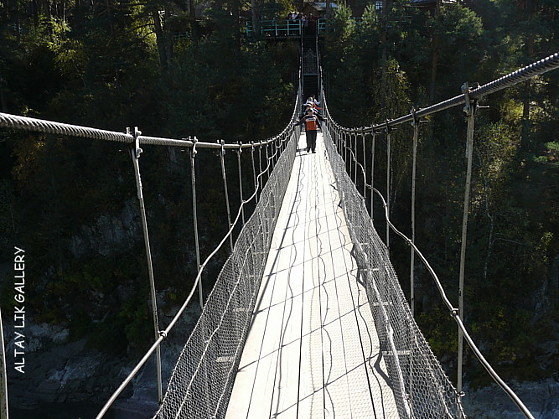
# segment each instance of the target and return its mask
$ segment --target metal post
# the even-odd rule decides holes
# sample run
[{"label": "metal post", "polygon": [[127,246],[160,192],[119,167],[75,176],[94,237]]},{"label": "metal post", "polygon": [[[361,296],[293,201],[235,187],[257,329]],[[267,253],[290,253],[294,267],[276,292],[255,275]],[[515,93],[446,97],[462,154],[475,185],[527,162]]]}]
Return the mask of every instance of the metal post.
[{"label": "metal post", "polygon": [[367,174],[366,155],[366,147],[365,138],[365,134],[362,129],[361,132],[362,143],[363,155],[363,179],[364,183],[363,188],[363,196],[364,204],[366,201],[367,181],[366,172]]},{"label": "metal post", "polygon": [[[261,150],[262,152],[262,146],[261,142],[259,142],[258,151],[258,159],[259,175],[261,175],[263,174],[262,167],[262,155]],[[261,178],[262,180],[262,175]],[[263,188],[263,185],[262,186]]]},{"label": "metal post", "polygon": [[353,135],[351,131],[349,131],[348,134],[348,154],[349,172],[349,176],[353,181],[353,166],[354,162],[353,151]]},{"label": "metal post", "polygon": [[[415,116],[415,109],[413,109],[414,119],[412,123],[413,127],[413,149],[411,183],[411,238],[412,244],[415,244],[415,213],[416,191],[416,178],[417,156],[417,148],[419,129],[419,120]],[[415,262],[414,264],[415,251],[413,247],[411,247],[410,252],[410,307],[412,316],[414,316],[415,303],[414,282],[414,270]]]},{"label": "metal post", "polygon": [[[467,82],[462,86],[462,90],[465,96],[465,105],[464,109],[467,119],[467,134],[466,147],[467,169],[465,185],[461,243],[459,282],[459,309],[458,316],[464,323],[464,287],[465,259],[467,240],[467,232],[470,196],[473,152],[474,132],[474,125],[476,106],[476,102],[470,99],[469,94],[470,89]],[[457,392],[462,394],[463,347],[463,332],[459,327],[458,334]]]},{"label": "metal post", "polygon": [[[200,308],[202,312],[200,318],[200,328],[201,326],[204,345],[208,345],[208,342],[206,334],[207,329],[205,323],[205,318],[203,314],[204,307],[202,277],[200,272],[201,268],[201,263],[198,226],[197,213],[196,174],[195,158],[197,153],[196,144],[198,141],[195,136],[192,140],[193,143],[190,155],[191,169],[192,200],[193,210],[193,221],[195,241],[195,245],[197,268],[197,276],[200,275],[198,284]],[[210,415],[208,410],[210,406],[209,397],[208,370],[206,356],[203,357],[204,384],[206,400],[205,406],[208,418]]]},{"label": "metal post", "polygon": [[353,144],[354,152],[354,183],[357,188],[358,163],[358,147],[357,142],[358,144],[357,132],[354,132],[354,146]]},{"label": "metal post", "polygon": [[0,419],[9,419],[8,398],[8,394],[7,373],[5,351],[4,337],[3,330],[3,322],[0,308],[0,350],[1,374],[0,378],[1,382],[1,389],[2,393],[0,399]]},{"label": "metal post", "polygon": [[351,172],[351,162],[349,162],[349,170],[348,169],[348,161],[349,161],[348,154],[348,136],[349,136],[347,132],[343,131],[343,136],[344,156],[344,160],[346,171],[349,175]]},{"label": "metal post", "polygon": [[332,140],[334,143],[337,152],[340,153],[339,138],[337,131],[337,128],[333,123],[332,126],[330,130],[332,136]]},{"label": "metal post", "polygon": [[[221,165],[222,175],[224,186],[224,193],[225,197],[226,205],[227,216],[229,229],[232,227],[231,216],[230,206],[228,194],[228,190],[226,172],[224,157],[225,155],[224,141],[222,139],[220,142],[221,146],[220,155],[220,161]],[[231,252],[233,252],[233,236],[232,232],[229,236],[229,239]]]},{"label": "metal post", "polygon": [[[139,138],[141,133],[136,126],[133,133],[134,139],[134,144],[130,151],[134,169],[136,182],[137,194],[139,202],[144,239],[149,279],[154,332],[156,342],[159,338],[158,312],[157,305],[155,283],[150,244],[146,213],[143,192],[139,163],[140,156],[143,151],[139,145]],[[162,385],[161,358],[160,347],[158,346],[156,350],[157,387],[158,393],[158,402],[161,403],[163,398]],[[131,134],[130,128],[127,128],[127,134]]]},{"label": "metal post", "polygon": [[254,142],[251,142],[251,157],[253,173],[254,186],[255,190],[256,203],[258,203],[259,198],[258,195],[259,192],[257,175],[256,174],[256,170],[254,152],[255,149]]},{"label": "metal post", "polygon": [[348,175],[351,180],[352,178],[352,163],[353,165],[352,156],[352,135],[351,131],[346,131],[347,139],[347,145],[346,149],[347,153]]},{"label": "metal post", "polygon": [[267,183],[270,176],[269,168],[270,166],[270,160],[268,148],[268,144],[267,142],[265,146],[266,164],[266,183]]},{"label": "metal post", "polygon": [[[386,121],[386,129],[387,151],[387,157],[386,180],[386,187],[387,198],[386,200],[387,210],[386,212],[388,218],[390,215],[390,195],[391,161],[391,138],[390,129],[388,121]],[[387,219],[386,226],[386,246],[388,250],[390,248],[389,237],[389,224]]]},{"label": "metal post", "polygon": [[371,183],[370,206],[370,215],[372,220],[374,221],[374,190],[373,192],[374,184],[374,178],[375,158],[376,138],[376,134],[374,130],[372,132],[371,159]]},{"label": "metal post", "polygon": [[[201,268],[199,238],[197,212],[196,182],[195,171],[195,159],[197,152],[196,147],[197,139],[195,136],[192,140],[193,144],[190,155],[191,169],[192,200],[193,210],[193,222],[195,241],[195,247],[197,267],[197,273],[199,273]],[[203,291],[202,280],[201,276],[198,284],[199,294],[199,301],[202,311],[204,307],[203,296]]]},{"label": "metal post", "polygon": [[336,140],[336,144],[338,152],[339,155],[342,156],[344,149],[343,150],[342,140],[342,136],[339,127],[335,126],[334,129]]},{"label": "metal post", "polygon": [[245,223],[244,204],[243,192],[242,181],[242,167],[241,163],[242,143],[239,143],[239,147],[237,151],[238,169],[239,182],[240,204],[242,219],[243,227]]}]

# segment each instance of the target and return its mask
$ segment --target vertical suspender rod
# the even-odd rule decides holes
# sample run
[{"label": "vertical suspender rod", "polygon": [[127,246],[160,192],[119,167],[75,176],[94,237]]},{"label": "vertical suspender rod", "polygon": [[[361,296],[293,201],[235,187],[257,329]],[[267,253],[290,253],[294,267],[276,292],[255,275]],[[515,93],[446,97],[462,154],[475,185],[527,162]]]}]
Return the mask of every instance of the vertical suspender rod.
[{"label": "vertical suspender rod", "polygon": [[239,143],[239,147],[237,151],[238,171],[239,183],[240,205],[242,217],[243,227],[245,223],[244,203],[242,180],[242,170],[241,159],[242,147],[242,143]]},{"label": "vertical suspender rod", "polygon": [[[230,205],[228,193],[228,189],[226,171],[225,163],[224,159],[225,153],[224,142],[222,139],[220,142],[221,146],[220,155],[220,160],[222,173],[222,177],[224,186],[224,192],[226,205],[227,217],[229,229],[231,229],[232,225],[231,216]],[[233,236],[232,231],[229,237],[230,249],[233,253]]]},{"label": "vertical suspender rod", "polygon": [[[471,100],[469,96],[470,89],[467,82],[462,86],[462,90],[465,96],[465,103],[464,112],[466,113],[467,123],[466,153],[467,167],[464,194],[463,215],[462,224],[461,247],[460,258],[459,285],[459,309],[458,316],[464,323],[464,286],[465,264],[465,258],[467,242],[467,232],[471,184],[474,137],[474,131],[475,113],[477,104],[475,100]],[[458,349],[457,372],[457,391],[460,395],[462,391],[463,369],[463,332],[459,327],[458,334]]]},{"label": "vertical suspender rod", "polygon": [[363,176],[364,180],[363,191],[363,197],[364,203],[366,202],[367,186],[367,163],[366,165],[367,158],[366,151],[365,134],[361,128],[362,147],[363,153]]},{"label": "vertical suspender rod", "polygon": [[[201,259],[200,255],[199,234],[198,230],[197,207],[196,180],[195,171],[196,173],[195,159],[197,152],[196,148],[197,138],[195,137],[192,139],[193,143],[192,149],[190,150],[191,176],[192,194],[193,216],[193,225],[194,231],[197,273],[199,273],[201,268]],[[204,307],[203,296],[203,289],[202,280],[201,276],[198,284],[199,294],[199,301],[202,311]]]},{"label": "vertical suspender rod", "polygon": [[376,133],[373,129],[372,133],[371,150],[371,176],[370,211],[370,215],[372,220],[374,221],[374,190],[373,192],[374,184],[374,177],[375,159],[376,137]]},{"label": "vertical suspender rod", "polygon": [[[415,214],[416,192],[416,181],[417,159],[417,151],[419,128],[419,121],[415,116],[415,108],[412,111],[414,118],[412,123],[413,129],[412,161],[411,188],[411,238],[412,244],[415,244]],[[410,307],[412,315],[414,317],[415,307],[415,294],[414,290],[415,286],[414,274],[415,260],[414,262],[415,255],[415,251],[412,246],[410,249]]]},{"label": "vertical suspender rod", "polygon": [[[386,193],[387,198],[386,200],[387,210],[386,212],[388,218],[390,215],[390,197],[391,175],[391,137],[390,128],[388,120],[386,122],[386,130],[387,152],[387,156],[386,179]],[[386,246],[388,250],[390,249],[389,234],[390,230],[388,220],[387,218],[386,223]]]},{"label": "vertical suspender rod", "polygon": [[255,149],[254,142],[251,142],[251,158],[253,173],[253,178],[256,197],[256,203],[258,203],[259,197],[259,190],[257,177],[256,170],[254,152]]},{"label": "vertical suspender rod", "polygon": [[[148,228],[146,211],[145,207],[139,163],[140,156],[143,151],[139,145],[139,138],[141,133],[135,126],[133,135],[134,139],[133,146],[130,151],[134,169],[138,199],[139,203],[141,220],[142,224],[145,248],[149,279],[154,333],[156,342],[159,338],[159,334],[158,313],[154,275]],[[161,403],[163,398],[162,385],[161,359],[160,346],[157,346],[156,353],[157,384],[158,396],[158,402]],[[127,133],[131,134],[130,129],[127,127]]]}]

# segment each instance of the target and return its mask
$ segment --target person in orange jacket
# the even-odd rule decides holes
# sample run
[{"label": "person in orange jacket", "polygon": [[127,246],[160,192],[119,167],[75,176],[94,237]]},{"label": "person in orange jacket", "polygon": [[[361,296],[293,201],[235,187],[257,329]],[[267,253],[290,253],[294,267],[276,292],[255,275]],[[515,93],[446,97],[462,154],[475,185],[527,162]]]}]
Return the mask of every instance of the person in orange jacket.
[{"label": "person in orange jacket", "polygon": [[315,154],[316,146],[317,131],[320,126],[320,120],[324,121],[325,119],[310,108],[308,108],[305,113],[298,121],[295,125],[300,125],[304,123],[305,127],[307,146],[307,153],[311,151]]}]

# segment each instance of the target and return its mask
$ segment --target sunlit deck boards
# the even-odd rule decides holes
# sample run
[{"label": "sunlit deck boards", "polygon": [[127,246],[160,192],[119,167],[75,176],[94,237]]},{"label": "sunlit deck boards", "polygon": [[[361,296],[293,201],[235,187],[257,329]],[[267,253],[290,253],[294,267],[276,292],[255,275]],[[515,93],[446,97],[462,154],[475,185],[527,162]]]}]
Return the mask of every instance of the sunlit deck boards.
[{"label": "sunlit deck boards", "polygon": [[[351,255],[352,244],[341,207],[332,172],[319,134],[316,154],[298,153],[275,232],[253,319],[253,324],[244,349],[226,418],[398,418],[393,393],[387,382],[387,376],[365,290],[356,280],[356,264]],[[299,148],[305,150],[305,134],[300,137]]]}]

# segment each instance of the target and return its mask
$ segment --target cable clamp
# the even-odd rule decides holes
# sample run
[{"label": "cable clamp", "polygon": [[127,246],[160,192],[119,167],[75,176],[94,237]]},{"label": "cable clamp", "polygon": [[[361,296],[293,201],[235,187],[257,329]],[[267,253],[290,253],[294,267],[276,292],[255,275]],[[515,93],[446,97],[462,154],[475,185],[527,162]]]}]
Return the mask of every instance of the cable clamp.
[{"label": "cable clamp", "polygon": [[420,120],[421,119],[416,116],[416,111],[415,107],[412,107],[411,111],[410,109],[410,114],[411,114],[413,119],[412,120],[411,124],[414,128],[415,127],[419,124]]},{"label": "cable clamp", "polygon": [[162,330],[161,329],[158,333],[159,336],[165,338],[163,339],[167,338],[168,335],[166,331]]},{"label": "cable clamp", "polygon": [[455,308],[454,307],[451,311],[451,315],[452,317],[456,317],[459,316],[459,309]]},{"label": "cable clamp", "polygon": [[143,151],[140,147],[139,137],[141,136],[141,131],[138,130],[138,127],[134,127],[134,131],[133,134],[128,126],[126,129],[126,133],[133,136],[133,154],[136,159],[139,159],[141,154]]},{"label": "cable clamp", "polygon": [[385,120],[385,124],[386,128],[385,129],[387,134],[395,128],[389,126],[391,120],[387,119]]},{"label": "cable clamp", "polygon": [[193,159],[196,156],[197,152],[196,147],[198,140],[196,137],[191,138],[192,144],[191,155]]},{"label": "cable clamp", "polygon": [[473,89],[480,85],[478,83],[474,83],[474,88],[470,87],[468,82],[466,82],[461,86],[461,90],[465,97],[465,104],[463,110],[466,116],[471,116],[476,111],[477,105],[477,100],[470,97],[470,93],[471,93]]}]

